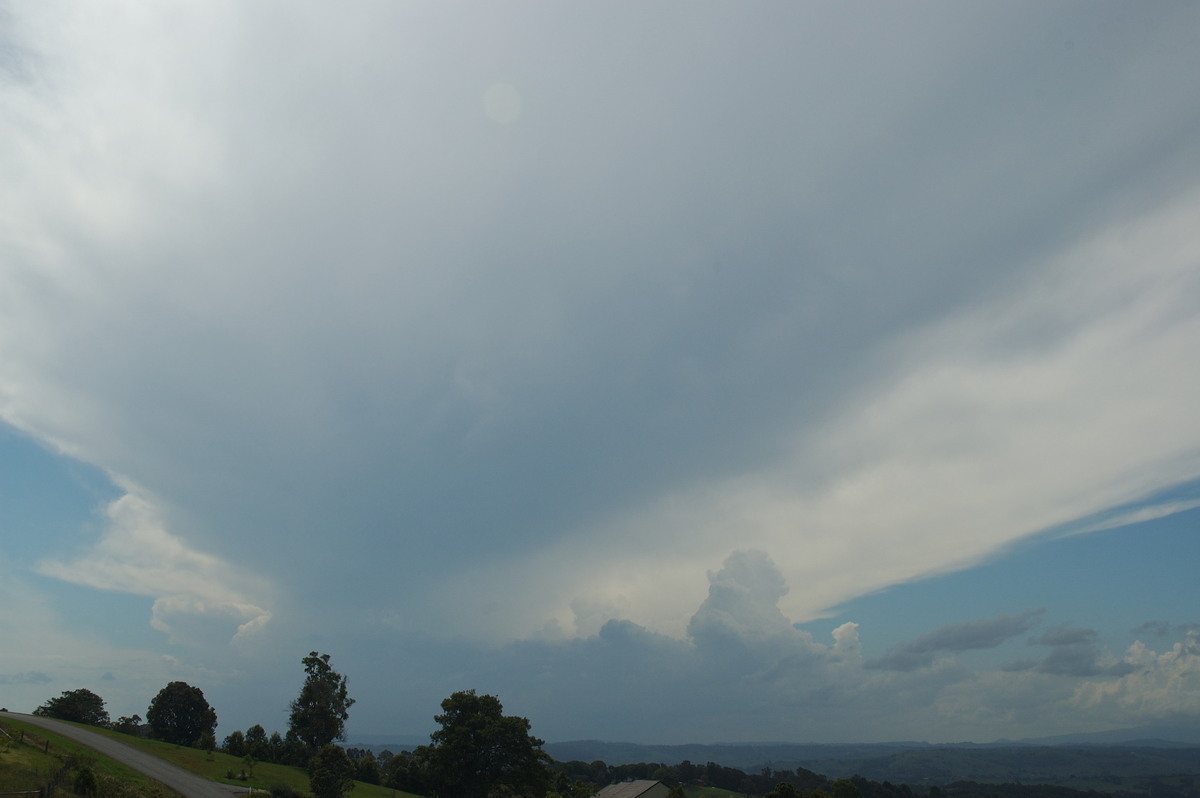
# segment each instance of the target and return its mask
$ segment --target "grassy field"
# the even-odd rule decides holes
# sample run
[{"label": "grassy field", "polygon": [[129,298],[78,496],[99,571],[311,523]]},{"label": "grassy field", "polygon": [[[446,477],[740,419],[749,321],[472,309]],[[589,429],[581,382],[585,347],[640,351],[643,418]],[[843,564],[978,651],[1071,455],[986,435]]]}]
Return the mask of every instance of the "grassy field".
[{"label": "grassy field", "polygon": [[[310,790],[308,776],[304,769],[270,763],[257,763],[250,772],[241,758],[218,752],[207,753],[201,750],[130,736],[107,730],[98,730],[104,734],[171,762],[187,770],[215,781],[260,790],[267,790],[273,785],[284,785],[304,794]],[[353,798],[416,798],[411,794],[361,782],[356,782],[352,794]],[[243,780],[240,775],[245,771],[248,778]]]},{"label": "grassy field", "polygon": [[[37,746],[12,744],[0,734],[0,791],[37,790],[72,757],[87,764],[107,786],[119,782],[131,786],[126,795],[169,795],[168,791],[140,774],[116,762],[99,756],[89,749],[51,732],[15,721],[4,721],[0,726],[15,738],[24,730],[26,741],[37,740]],[[140,738],[90,726],[82,727],[108,736],[163,759],[211,780],[243,787],[248,791],[265,791],[274,785],[285,785],[300,793],[309,793],[308,775],[303,769],[268,763],[257,763],[250,772],[240,758],[217,752],[209,753],[196,749]],[[416,798],[410,794],[357,781],[352,794],[353,798]],[[41,752],[45,740],[49,740],[49,754]],[[68,783],[58,796],[71,795]],[[247,779],[240,778],[245,770]]]},{"label": "grassy field", "polygon": [[[98,755],[90,749],[54,733],[17,721],[4,720],[0,724],[5,734],[0,734],[0,791],[36,790],[46,784],[71,760],[76,761],[76,768],[86,767],[96,775],[98,794],[107,798],[119,796],[166,796],[172,794],[150,779],[117,762]],[[68,777],[56,792],[64,798],[75,795],[71,790],[72,778]]]}]

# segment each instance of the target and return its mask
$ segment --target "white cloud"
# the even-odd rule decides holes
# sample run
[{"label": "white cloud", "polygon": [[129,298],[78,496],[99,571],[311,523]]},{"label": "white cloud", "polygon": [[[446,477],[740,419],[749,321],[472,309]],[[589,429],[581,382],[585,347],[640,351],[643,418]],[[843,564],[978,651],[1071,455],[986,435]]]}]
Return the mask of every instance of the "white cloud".
[{"label": "white cloud", "polygon": [[[1022,537],[1139,499],[1200,475],[1200,427],[1193,409],[1200,401],[1200,374],[1189,366],[1200,331],[1200,270],[1195,248],[1200,198],[1193,193],[1071,245],[1045,263],[1034,264],[1008,291],[913,333],[879,355],[885,378],[860,384],[847,409],[817,425],[800,425],[780,435],[793,441],[791,453],[773,465],[680,492],[566,541],[560,550],[532,559],[527,575],[510,579],[551,596],[569,592],[620,597],[641,611],[629,617],[657,628],[678,630],[702,587],[694,577],[705,562],[723,556],[731,540],[769,552],[794,586],[782,606],[791,617],[805,621],[857,595],[978,562]],[[553,560],[608,564],[549,587],[540,575]],[[517,599],[521,613],[533,609]]]},{"label": "white cloud", "polygon": [[1123,659],[1132,671],[1116,680],[1087,681],[1077,687],[1072,702],[1076,707],[1104,716],[1120,718],[1128,723],[1138,723],[1150,720],[1188,718],[1200,712],[1200,633],[1189,630],[1182,641],[1175,643],[1169,651],[1158,654],[1139,641],[1129,648]]},{"label": "white cloud", "polygon": [[[237,585],[256,585],[255,593],[265,592],[262,581],[243,569],[191,549],[180,539],[167,531],[153,505],[135,493],[127,493],[106,507],[108,527],[91,550],[68,562],[46,561],[39,566],[40,573],[66,581],[102,590],[125,592],[154,598],[150,625],[177,640],[197,645],[195,622],[198,616],[210,620],[231,619],[236,626],[225,638],[235,640],[254,634],[268,623],[272,613],[245,597],[245,590]],[[179,633],[181,624],[191,627],[191,636]]]}]

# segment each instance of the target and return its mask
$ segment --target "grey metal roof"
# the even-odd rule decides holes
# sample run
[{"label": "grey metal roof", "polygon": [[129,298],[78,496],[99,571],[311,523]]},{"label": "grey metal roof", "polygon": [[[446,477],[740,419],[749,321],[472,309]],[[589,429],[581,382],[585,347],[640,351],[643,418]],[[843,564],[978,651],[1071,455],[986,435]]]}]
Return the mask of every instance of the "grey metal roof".
[{"label": "grey metal roof", "polygon": [[595,798],[637,798],[661,782],[654,780],[636,780],[609,785],[605,787],[597,793]]}]

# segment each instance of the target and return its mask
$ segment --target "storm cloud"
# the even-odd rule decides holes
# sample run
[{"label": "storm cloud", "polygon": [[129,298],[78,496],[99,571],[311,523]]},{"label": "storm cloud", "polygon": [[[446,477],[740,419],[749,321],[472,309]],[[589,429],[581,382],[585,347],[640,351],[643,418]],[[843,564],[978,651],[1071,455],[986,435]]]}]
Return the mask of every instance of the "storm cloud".
[{"label": "storm cloud", "polygon": [[[851,735],[862,690],[937,697],[976,678],[958,654],[1000,647],[1043,617],[1015,595],[950,626],[914,617],[900,644],[861,663],[860,619],[845,619],[821,642],[798,629],[858,597],[976,566],[1046,530],[1087,522],[1090,532],[1194,511],[1196,497],[1161,498],[1200,477],[1197,229],[1200,207],[1200,54],[1192,41],[1200,11],[1193,3],[1097,8],[1087,3],[773,6],[753,10],[719,3],[593,6],[233,4],[183,3],[102,9],[54,1],[6,6],[0,31],[0,421],[53,456],[95,470],[112,490],[73,524],[22,519],[0,545],[0,591],[15,597],[0,628],[30,642],[0,654],[0,670],[82,682],[112,671],[129,701],[162,676],[211,678],[237,707],[288,700],[277,674],[316,646],[361,667],[358,681],[407,719],[425,716],[455,674],[545,713],[580,683],[611,689],[617,662],[638,663],[616,703],[577,710],[618,714],[641,698],[663,702],[662,735],[684,735],[701,686],[732,684],[703,729],[750,728],[775,706],[850,706],[838,727]],[[1105,640],[1045,641],[1053,650],[1038,669],[997,671],[996,679],[1099,679],[1094,707],[1120,704],[1103,690],[1132,656],[1106,654]],[[81,631],[70,606],[84,594],[123,624]],[[417,688],[410,702],[391,681],[398,667]],[[469,665],[484,653],[511,672]]]}]

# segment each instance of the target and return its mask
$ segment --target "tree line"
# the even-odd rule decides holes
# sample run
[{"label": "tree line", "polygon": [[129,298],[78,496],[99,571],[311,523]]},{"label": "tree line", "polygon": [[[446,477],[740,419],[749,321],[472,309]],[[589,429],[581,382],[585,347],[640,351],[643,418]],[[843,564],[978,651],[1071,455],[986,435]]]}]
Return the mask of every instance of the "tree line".
[{"label": "tree line", "polygon": [[[217,750],[242,759],[250,770],[261,761],[307,768],[311,791],[316,798],[339,798],[358,781],[437,798],[588,798],[605,785],[636,779],[660,781],[670,787],[672,798],[684,798],[684,787],[710,787],[769,798],[911,798],[918,794],[910,786],[875,782],[857,776],[832,781],[807,769],[762,770],[758,775],[713,763],[644,763],[610,766],[602,762],[555,762],[540,748],[545,742],[533,736],[528,718],[505,715],[498,697],[459,690],[443,700],[429,744],[396,753],[384,749],[377,756],[369,750],[340,747],[353,699],[349,696],[347,678],[332,668],[330,655],[313,651],[301,660],[306,676],[296,699],[290,702],[287,733],[267,733],[261,724],[230,733],[219,747],[214,737],[218,717],[200,689],[180,681],[170,682],[151,700],[144,724],[138,714],[111,722],[101,697],[86,689],[68,691],[38,707],[33,714],[101,726],[210,751]],[[982,795],[966,782],[945,789],[931,788],[928,794],[955,798]],[[1074,791],[1057,788],[1053,798],[1062,798]],[[1049,795],[1023,791],[1016,790],[1005,795]],[[284,787],[279,798],[291,798]]]},{"label": "tree line", "polygon": [[33,714],[109,728],[204,750],[218,750],[242,758],[250,769],[257,762],[270,762],[307,768],[312,794],[318,798],[339,798],[359,780],[441,798],[474,798],[496,794],[525,798],[543,798],[562,785],[562,776],[549,767],[550,759],[540,748],[545,742],[532,736],[528,719],[505,715],[499,699],[470,690],[455,692],[441,703],[442,714],[434,716],[441,728],[431,734],[430,744],[379,761],[365,752],[351,753],[339,746],[354,699],[349,696],[347,678],[332,668],[330,655],[313,651],[301,660],[306,674],[297,698],[290,703],[287,734],[268,733],[260,723],[228,735],[219,747],[214,737],[218,719],[199,687],[172,681],[151,700],[144,724],[138,714],[111,722],[102,697],[86,689],[67,691],[38,707]]}]

